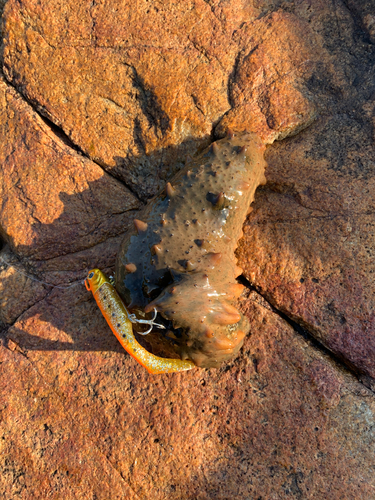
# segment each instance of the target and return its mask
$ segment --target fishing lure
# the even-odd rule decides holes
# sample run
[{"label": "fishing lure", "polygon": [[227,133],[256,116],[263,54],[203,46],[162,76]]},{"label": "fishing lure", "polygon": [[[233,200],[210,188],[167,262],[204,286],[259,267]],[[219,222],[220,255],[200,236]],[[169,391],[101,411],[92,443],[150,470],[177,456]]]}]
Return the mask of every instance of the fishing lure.
[{"label": "fishing lure", "polygon": [[249,328],[248,321],[238,309],[237,300],[244,287],[235,280],[243,271],[238,267],[235,252],[238,241],[242,236],[242,225],[248,213],[257,187],[266,182],[264,174],[265,165],[264,156],[265,146],[255,134],[234,134],[230,131],[227,137],[215,142],[201,153],[190,159],[173,180],[173,185],[167,182],[165,190],[148,203],[134,223],[135,229],[127,233],[121,245],[116,264],[116,288],[132,313],[150,312],[156,309],[166,321],[167,328],[174,328],[174,347],[183,359],[189,359],[201,367],[216,367],[237,353]]},{"label": "fishing lure", "polygon": [[154,374],[176,372],[189,370],[195,367],[194,362],[177,359],[162,358],[154,355],[149,352],[140,345],[135,338],[133,332],[133,322],[150,324],[151,329],[153,325],[162,326],[154,323],[154,319],[150,320],[137,320],[134,316],[129,314],[124,304],[110,281],[103,272],[98,269],[93,269],[89,273],[85,281],[85,285],[87,290],[91,291],[103,315],[114,334],[124,349],[137,361],[146,368],[149,373]]}]

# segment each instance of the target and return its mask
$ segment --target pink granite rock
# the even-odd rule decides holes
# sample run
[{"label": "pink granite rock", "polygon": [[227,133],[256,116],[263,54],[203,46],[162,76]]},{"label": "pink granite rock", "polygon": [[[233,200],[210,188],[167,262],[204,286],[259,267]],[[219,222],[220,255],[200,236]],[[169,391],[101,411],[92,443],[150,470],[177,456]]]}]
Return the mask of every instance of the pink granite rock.
[{"label": "pink granite rock", "polygon": [[[374,237],[373,100],[373,2],[267,1],[127,2],[112,0],[103,3],[19,0],[9,0],[4,9],[3,66],[5,78],[0,85],[0,255],[8,264],[0,261],[0,493],[7,499],[119,499],[224,500],[228,498],[370,500],[374,497]],[[266,154],[268,184],[258,190],[237,254],[249,287],[241,299],[242,310],[250,322],[250,332],[237,358],[220,368],[152,377],[120,348],[82,282],[89,267],[112,271],[120,240],[145,199],[158,191],[183,165],[187,156],[223,135],[227,127],[256,132],[269,145]]]}]

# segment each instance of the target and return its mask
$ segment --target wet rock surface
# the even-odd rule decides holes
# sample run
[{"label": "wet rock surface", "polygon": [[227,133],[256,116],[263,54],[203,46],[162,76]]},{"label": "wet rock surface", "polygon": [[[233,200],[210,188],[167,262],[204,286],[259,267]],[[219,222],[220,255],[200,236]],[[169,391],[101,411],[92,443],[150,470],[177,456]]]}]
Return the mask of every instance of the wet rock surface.
[{"label": "wet rock surface", "polygon": [[[374,414],[375,410],[374,275],[374,2],[240,2],[186,2],[182,4],[141,2],[134,6],[118,0],[99,3],[8,1],[4,6],[2,55],[4,76],[0,83],[0,471],[0,497],[11,499],[149,498],[162,499],[294,498],[369,499],[374,498]],[[112,272],[121,239],[146,199],[157,192],[183,165],[187,156],[223,135],[228,126],[257,133],[267,145],[267,184],[258,189],[237,253],[247,287],[240,305],[250,324],[250,332],[237,358],[220,368],[152,377],[121,349],[81,281],[92,266]]]}]

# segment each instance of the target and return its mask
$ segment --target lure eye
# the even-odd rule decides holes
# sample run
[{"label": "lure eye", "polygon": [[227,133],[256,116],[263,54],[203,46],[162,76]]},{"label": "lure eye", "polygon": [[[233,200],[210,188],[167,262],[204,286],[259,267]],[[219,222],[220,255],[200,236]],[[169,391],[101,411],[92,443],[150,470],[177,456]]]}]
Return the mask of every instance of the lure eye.
[{"label": "lure eye", "polygon": [[94,276],[94,272],[92,272],[88,275],[88,279],[92,279]]}]

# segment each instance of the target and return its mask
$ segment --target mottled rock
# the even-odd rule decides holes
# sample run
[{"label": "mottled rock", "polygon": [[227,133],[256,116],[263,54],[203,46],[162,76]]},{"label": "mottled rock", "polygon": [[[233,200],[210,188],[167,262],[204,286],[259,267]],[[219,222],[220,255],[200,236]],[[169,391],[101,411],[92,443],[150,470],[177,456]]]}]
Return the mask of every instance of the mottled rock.
[{"label": "mottled rock", "polygon": [[[58,500],[135,498],[204,500],[228,498],[370,500],[374,499],[374,377],[373,150],[374,136],[373,1],[213,1],[125,3],[120,1],[92,2],[9,0],[5,7],[3,67],[8,83],[0,83],[0,253],[12,266],[0,262],[0,493],[7,499],[51,498]],[[120,239],[144,199],[158,191],[185,162],[186,156],[222,136],[227,126],[258,133],[270,145],[266,153],[268,185],[259,189],[237,253],[246,278],[259,293],[247,291],[240,302],[252,328],[238,357],[218,370],[193,370],[187,373],[152,377],[120,348],[81,281],[90,267],[112,270]]]},{"label": "mottled rock", "polygon": [[196,0],[176,4],[170,1],[155,5],[143,0],[134,10],[123,0],[94,4],[90,1],[69,5],[60,0],[44,3],[9,0],[5,12],[4,72],[11,81],[41,112],[62,129],[76,145],[90,157],[145,196],[153,195],[164,185],[166,177],[177,171],[189,151],[194,153],[197,143],[206,144],[215,124],[223,118],[225,127],[235,125],[237,129],[257,132],[269,142],[306,126],[314,116],[314,107],[303,84],[310,74],[316,54],[313,36],[306,22],[281,10],[276,13],[268,12],[263,6],[243,6],[241,1],[233,0],[224,6]]},{"label": "mottled rock", "polygon": [[373,166],[373,142],[366,129],[360,129],[355,119],[336,115],[311,128],[306,134],[278,145],[268,153],[268,184],[259,192],[252,218],[246,224],[244,230],[245,236],[239,248],[239,265],[245,269],[245,275],[271,303],[305,328],[357,371],[375,377],[375,285],[374,281],[375,265],[374,210],[375,176]]},{"label": "mottled rock", "polygon": [[119,234],[129,220],[129,211],[138,208],[140,204],[134,195],[120,183],[109,176],[95,163],[82,156],[53,131],[42,119],[21,97],[18,93],[4,82],[0,80],[0,134],[2,147],[0,153],[0,161],[2,165],[0,181],[0,197],[2,201],[2,208],[0,216],[0,228],[13,251],[18,255],[36,260],[45,260],[91,247],[110,237]]},{"label": "mottled rock", "polygon": [[[266,154],[268,184],[258,192],[253,214],[244,228],[245,236],[239,251],[239,265],[246,269],[245,275],[270,302],[309,331],[352,368],[367,377],[375,378],[375,221],[374,121],[375,85],[373,60],[374,48],[368,41],[367,34],[359,29],[358,16],[361,11],[367,16],[369,1],[351,11],[341,4],[334,13],[328,12],[328,18],[319,17],[316,11],[312,23],[325,35],[326,57],[321,64],[325,64],[326,73],[316,72],[307,84],[320,104],[320,120],[298,136],[276,144]],[[333,28],[333,20],[337,15],[342,27]],[[342,36],[342,44],[336,41],[338,35]]]},{"label": "mottled rock", "polygon": [[[12,323],[22,311],[45,295],[49,288],[36,280],[42,280],[53,285],[66,284],[78,277],[82,280],[97,259],[102,260],[97,247],[95,256],[89,249],[105,241],[107,248],[104,252],[107,256],[111,243],[132,221],[134,210],[140,206],[140,202],[127,188],[104,172],[101,167],[79,154],[61,134],[57,134],[21,97],[12,87],[0,79],[0,164],[0,197],[1,201],[0,222],[0,232],[12,251],[18,257],[14,258],[7,251],[0,256],[0,302],[1,306],[0,319],[6,323]],[[116,246],[112,246],[112,259],[115,258]],[[14,265],[11,269],[6,263]]]},{"label": "mottled rock", "polygon": [[125,498],[134,499],[138,498],[119,473],[114,470],[108,458],[92,446],[92,439],[82,428],[75,426],[70,412],[66,412],[66,407],[63,400],[46,381],[44,375],[38,373],[38,369],[27,358],[17,345],[10,341],[7,348],[0,346],[0,388],[2,395],[0,406],[1,419],[0,430],[0,466],[1,474],[0,485],[2,498],[11,499],[21,498],[26,500],[49,497],[55,500],[63,498],[72,499],[94,497],[103,499],[108,498],[121,500]]},{"label": "mottled rock", "polygon": [[[33,280],[24,267],[20,266],[18,259],[7,249],[0,252],[0,323],[8,324],[12,324],[20,315],[23,312],[38,301],[45,297],[47,293],[46,287],[43,284]],[[14,260],[18,266],[13,265]]]},{"label": "mottled rock", "polygon": [[[125,483],[140,498],[203,499],[254,498],[306,498],[371,499],[374,485],[373,475],[375,443],[374,428],[375,400],[373,394],[341,367],[302,338],[253,293],[244,302],[244,311],[250,320],[252,335],[246,339],[241,356],[219,370],[195,370],[181,374],[151,376],[130,357],[123,353],[85,290],[81,288],[74,293],[58,290],[29,310],[9,331],[8,349],[3,347],[0,381],[4,407],[2,431],[7,438],[3,457],[13,456],[9,474],[22,474],[26,492],[33,492],[36,484],[44,484],[49,492],[54,470],[58,477],[52,485],[63,495],[69,483],[68,499],[86,498],[95,493],[98,499],[108,499],[108,490],[98,491],[107,474],[105,469],[98,474],[89,461],[93,455],[98,457],[95,468],[105,457],[113,472],[112,480],[119,489]],[[78,434],[84,436],[90,450],[78,443],[80,461],[64,453],[64,443]],[[22,432],[22,447],[11,455],[8,438]],[[62,303],[76,313],[62,318],[59,309]],[[77,476],[89,475],[83,486],[77,483]],[[16,422],[20,404],[23,412],[22,424]],[[53,405],[53,411],[46,414],[46,405]],[[16,376],[13,367],[16,362],[19,366]]]},{"label": "mottled rock", "polygon": [[231,108],[221,121],[216,131],[221,133],[229,127],[235,130],[253,130],[267,143],[296,133],[310,124],[315,117],[313,98],[306,87],[306,83],[313,73],[317,62],[316,39],[310,30],[308,24],[301,19],[280,10],[259,18],[253,23],[246,23],[233,35],[240,49],[235,63],[228,88]]}]

